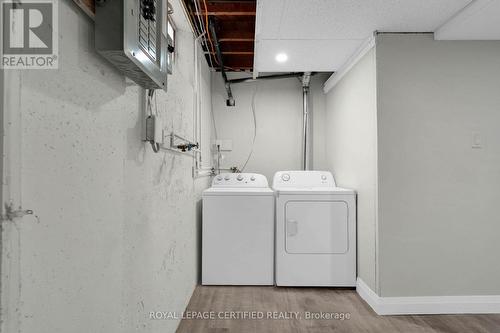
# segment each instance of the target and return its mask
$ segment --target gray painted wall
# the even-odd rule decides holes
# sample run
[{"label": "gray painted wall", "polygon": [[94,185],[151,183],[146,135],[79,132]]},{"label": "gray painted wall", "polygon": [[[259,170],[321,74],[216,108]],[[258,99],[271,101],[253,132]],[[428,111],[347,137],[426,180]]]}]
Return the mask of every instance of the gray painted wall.
[{"label": "gray painted wall", "polygon": [[[4,130],[4,111],[5,113],[4,106],[4,70],[0,68],[0,127],[1,131],[0,138],[0,156],[3,156],[0,160],[0,175],[2,175],[2,181],[3,183],[4,165]],[[2,289],[3,291],[2,283],[3,269],[2,265],[3,251],[3,228],[0,228],[0,315],[1,311]],[[4,202],[3,185],[1,190],[0,188],[0,204]]]},{"label": "gray painted wall", "polygon": [[[500,219],[497,208],[500,201],[500,130],[500,41],[434,41],[432,35],[378,35],[377,42],[379,193],[379,244],[380,296],[473,295],[500,294],[500,267],[497,263],[500,250]],[[472,149],[474,134],[478,132],[483,141],[482,149]]]},{"label": "gray painted wall", "polygon": [[376,86],[376,75],[375,50],[373,49],[357,63],[327,95],[325,128],[327,157],[328,168],[333,172],[339,186],[356,189],[357,193],[357,213],[358,251],[358,276],[375,291],[376,285],[376,270],[375,261],[376,253],[377,161]]},{"label": "gray painted wall", "polygon": [[[326,114],[326,143],[328,167],[333,170],[339,185],[356,189],[358,193],[358,276],[381,296],[500,295],[500,268],[493,263],[500,252],[500,244],[496,239],[500,231],[500,220],[495,208],[500,199],[498,167],[500,163],[500,96],[497,91],[500,84],[500,41],[435,41],[430,34],[382,34],[377,36],[376,48],[364,56],[328,94]],[[473,147],[478,136],[482,147]]]},{"label": "gray painted wall", "polygon": [[[236,101],[236,107],[226,107],[225,102],[225,91],[220,73],[213,72],[212,77],[212,96],[213,110],[219,139],[230,139],[233,143],[233,151],[223,152],[224,159],[221,164],[225,167],[237,166],[241,168],[247,158],[252,146],[254,126],[251,105],[255,93],[255,107],[257,122],[257,135],[253,155],[249,161],[245,171],[264,174],[271,184],[275,171],[284,170],[300,170],[302,166],[302,89],[301,84],[297,78],[261,81],[257,82],[231,85]],[[324,113],[326,100],[321,88],[328,75],[322,74],[313,77],[311,83],[311,110],[312,168],[317,170],[326,168],[325,157],[324,132]],[[236,73],[230,73],[232,77],[242,77]]]},{"label": "gray painted wall", "polygon": [[[150,146],[141,142],[144,92],[117,72],[107,61],[95,53],[93,46],[93,23],[69,0],[59,2],[60,68],[55,71],[36,70],[12,72],[5,88],[11,100],[12,114],[21,117],[16,150],[21,159],[15,168],[20,172],[22,206],[33,210],[39,218],[27,217],[15,223],[4,223],[4,258],[2,271],[7,293],[2,293],[2,332],[173,332],[178,324],[176,320],[149,320],[149,311],[183,311],[198,280],[199,201],[201,191],[208,186],[208,178],[192,180],[193,160],[189,156],[162,152],[154,155]],[[158,110],[167,131],[173,130],[186,137],[193,137],[193,91],[194,73],[193,36],[178,1],[174,1],[174,20],[178,28],[174,74],[169,76],[169,93],[159,92],[157,98]],[[210,73],[205,63],[202,78],[202,92],[205,97],[203,118],[208,119],[210,107]],[[210,136],[205,125],[204,137],[208,147]]]}]

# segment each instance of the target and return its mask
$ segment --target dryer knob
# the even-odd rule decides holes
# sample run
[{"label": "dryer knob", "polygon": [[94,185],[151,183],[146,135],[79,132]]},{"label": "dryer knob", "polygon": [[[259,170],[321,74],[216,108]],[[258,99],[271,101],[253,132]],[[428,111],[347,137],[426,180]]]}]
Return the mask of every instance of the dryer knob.
[{"label": "dryer knob", "polygon": [[289,181],[290,179],[290,175],[285,173],[286,174],[283,174],[281,178],[282,178],[283,181]]},{"label": "dryer knob", "polygon": [[228,177],[227,175],[225,178],[226,181],[229,181],[230,179],[229,175]]},{"label": "dryer knob", "polygon": [[220,176],[219,175],[216,179],[219,181],[222,181],[223,178]]},{"label": "dryer knob", "polygon": [[237,179],[238,181],[242,181],[243,180],[243,176],[239,175],[238,174]]},{"label": "dryer knob", "polygon": [[256,179],[253,175],[250,179],[251,181],[255,181]]}]

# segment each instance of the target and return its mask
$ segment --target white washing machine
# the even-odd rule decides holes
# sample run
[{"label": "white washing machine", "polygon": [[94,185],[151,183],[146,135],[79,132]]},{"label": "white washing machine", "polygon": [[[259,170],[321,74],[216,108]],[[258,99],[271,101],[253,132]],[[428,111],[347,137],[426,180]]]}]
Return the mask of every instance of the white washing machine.
[{"label": "white washing machine", "polygon": [[274,174],[273,187],[276,197],[276,221],[275,278],[277,286],[355,286],[356,282],[356,193],[352,190],[337,188],[332,173],[320,171],[281,171]]},{"label": "white washing machine", "polygon": [[202,285],[274,285],[274,193],[269,187],[265,176],[258,174],[242,173],[238,174],[229,173],[217,175],[213,180],[212,187],[203,192],[202,243]]}]

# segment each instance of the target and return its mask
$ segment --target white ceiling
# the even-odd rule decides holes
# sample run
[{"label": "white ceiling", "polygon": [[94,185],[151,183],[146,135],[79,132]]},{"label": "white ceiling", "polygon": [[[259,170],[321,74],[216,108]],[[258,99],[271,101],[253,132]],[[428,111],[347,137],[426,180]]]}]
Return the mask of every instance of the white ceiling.
[{"label": "white ceiling", "polygon": [[[257,0],[256,37],[254,67],[255,72],[334,71],[338,70],[375,31],[406,32],[433,32],[440,29],[444,38],[457,39],[457,35],[478,36],[486,32],[492,36],[500,36],[500,0]],[[288,61],[280,64],[274,60],[277,53],[287,53]],[[478,30],[474,34],[469,31],[471,26]],[[474,11],[473,15],[465,14],[470,11]],[[496,15],[490,12],[496,11]],[[481,5],[475,3],[480,1]]]},{"label": "white ceiling", "polygon": [[439,40],[500,40],[500,0],[475,0],[436,31],[435,38]]}]

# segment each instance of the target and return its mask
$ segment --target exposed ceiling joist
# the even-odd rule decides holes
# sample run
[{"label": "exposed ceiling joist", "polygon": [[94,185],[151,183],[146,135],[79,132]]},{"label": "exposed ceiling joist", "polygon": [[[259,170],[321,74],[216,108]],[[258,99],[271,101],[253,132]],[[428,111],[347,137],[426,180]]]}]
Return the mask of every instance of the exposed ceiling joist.
[{"label": "exposed ceiling joist", "polygon": [[253,69],[255,27],[256,7],[256,0],[183,0],[189,14],[192,22],[199,32],[206,32],[206,37],[203,41],[203,50],[209,64],[216,70],[220,70],[220,65],[216,55],[214,35],[206,27],[213,21],[224,66],[226,70],[233,71],[247,71]]},{"label": "exposed ceiling joist", "polygon": [[254,42],[254,38],[220,38],[219,41],[222,42]]},{"label": "exposed ceiling joist", "polygon": [[[222,51],[221,53],[224,55],[252,55],[255,53],[252,51]],[[204,52],[205,54],[209,53],[211,54],[215,54],[215,52]]]},{"label": "exposed ceiling joist", "polygon": [[[223,16],[229,15],[232,16],[255,16],[256,11],[255,4],[251,1],[207,1],[208,7],[208,15]],[[207,12],[202,10],[202,14],[205,15]]]},{"label": "exposed ceiling joist", "polygon": [[255,12],[239,12],[221,11],[211,11],[207,12],[204,12],[198,13],[202,15],[217,16],[251,16],[255,17]]}]

